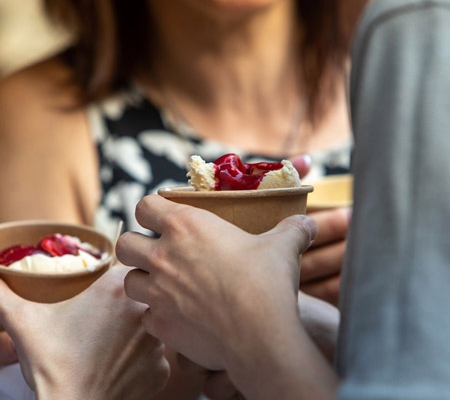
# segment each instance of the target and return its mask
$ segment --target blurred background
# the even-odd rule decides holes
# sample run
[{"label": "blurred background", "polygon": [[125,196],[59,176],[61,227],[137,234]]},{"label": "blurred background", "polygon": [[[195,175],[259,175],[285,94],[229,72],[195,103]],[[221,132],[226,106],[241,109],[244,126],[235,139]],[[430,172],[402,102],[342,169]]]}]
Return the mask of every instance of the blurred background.
[{"label": "blurred background", "polygon": [[11,73],[16,70],[24,67],[56,53],[63,48],[69,43],[70,39],[63,29],[53,26],[50,21],[46,18],[41,0],[0,0],[0,76],[4,76]]}]

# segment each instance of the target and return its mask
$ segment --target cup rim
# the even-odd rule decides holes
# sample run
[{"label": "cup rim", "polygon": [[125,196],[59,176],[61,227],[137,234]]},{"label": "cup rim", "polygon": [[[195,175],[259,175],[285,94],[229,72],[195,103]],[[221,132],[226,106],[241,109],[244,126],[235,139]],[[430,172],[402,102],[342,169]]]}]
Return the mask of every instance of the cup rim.
[{"label": "cup rim", "polygon": [[206,198],[238,198],[282,196],[303,194],[312,192],[314,189],[312,185],[303,185],[299,187],[279,188],[248,190],[233,190],[211,191],[197,191],[191,186],[172,186],[162,187],[158,189],[157,193],[166,198],[185,198],[189,197]]}]

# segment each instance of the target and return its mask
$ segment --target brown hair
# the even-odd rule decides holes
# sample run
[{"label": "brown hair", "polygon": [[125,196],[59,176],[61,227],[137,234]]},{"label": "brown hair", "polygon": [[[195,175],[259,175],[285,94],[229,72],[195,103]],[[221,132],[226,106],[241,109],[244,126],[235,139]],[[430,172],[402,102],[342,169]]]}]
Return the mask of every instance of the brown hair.
[{"label": "brown hair", "polygon": [[[147,0],[134,0],[130,2],[119,0],[45,0],[45,4],[50,15],[56,21],[64,25],[76,39],[73,47],[68,50],[67,55],[74,70],[76,79],[83,90],[85,102],[98,100],[125,87],[129,82],[130,77],[141,67],[151,63],[148,51],[149,41],[142,38],[150,38],[151,25],[148,20]],[[336,77],[344,71],[354,26],[365,0],[297,0],[299,18],[302,25],[304,38],[301,49],[301,61],[311,116],[319,114],[327,104],[327,100],[336,88]]]}]

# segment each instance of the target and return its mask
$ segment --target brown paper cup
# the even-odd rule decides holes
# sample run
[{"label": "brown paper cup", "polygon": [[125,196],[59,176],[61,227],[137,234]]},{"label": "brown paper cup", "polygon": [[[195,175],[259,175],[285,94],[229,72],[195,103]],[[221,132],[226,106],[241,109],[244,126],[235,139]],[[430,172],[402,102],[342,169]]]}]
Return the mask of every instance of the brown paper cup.
[{"label": "brown paper cup", "polygon": [[0,250],[19,244],[36,244],[43,236],[58,233],[75,236],[84,242],[88,242],[109,255],[93,272],[85,271],[53,274],[35,273],[23,271],[9,270],[8,267],[0,266],[0,278],[4,280],[15,293],[28,300],[44,303],[53,303],[68,299],[80,293],[102,275],[110,266],[112,262],[114,245],[110,239],[90,227],[44,221],[20,221],[0,224]]},{"label": "brown paper cup", "polygon": [[305,214],[308,194],[313,191],[313,186],[302,186],[297,188],[285,188],[254,190],[224,191],[196,191],[191,187],[167,187],[159,189],[158,194],[173,201],[208,210],[231,223],[250,233],[259,234],[270,230],[286,217],[296,214]]},{"label": "brown paper cup", "polygon": [[311,183],[314,187],[314,192],[308,196],[307,213],[341,207],[352,207],[353,177],[350,175],[345,174],[340,175],[328,176],[315,181],[311,181]]}]

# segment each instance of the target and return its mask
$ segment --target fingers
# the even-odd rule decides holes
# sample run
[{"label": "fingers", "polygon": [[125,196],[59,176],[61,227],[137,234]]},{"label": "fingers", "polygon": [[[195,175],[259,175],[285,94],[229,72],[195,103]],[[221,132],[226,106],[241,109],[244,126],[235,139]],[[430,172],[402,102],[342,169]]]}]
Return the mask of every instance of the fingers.
[{"label": "fingers", "polygon": [[124,283],[125,292],[127,296],[136,301],[141,303],[148,304],[148,299],[147,292],[152,288],[148,273],[139,269],[133,269],[125,276]]},{"label": "fingers", "polygon": [[207,369],[194,362],[180,353],[177,353],[176,356],[177,364],[180,369],[181,370],[187,373],[194,375],[205,375],[208,371]]},{"label": "fingers", "polygon": [[337,342],[338,332],[340,320],[340,314],[337,308],[314,297],[309,296],[302,291],[299,291],[298,303],[300,310],[300,314],[302,322],[308,334],[331,364],[334,359],[335,350]]},{"label": "fingers", "polygon": [[312,246],[308,251],[303,254],[301,262],[301,283],[307,283],[317,279],[323,279],[333,275],[339,274],[342,268],[345,253],[346,241],[343,240],[338,242],[330,244],[326,246],[317,247],[313,247],[315,243]]},{"label": "fingers", "polygon": [[116,256],[120,262],[128,266],[133,266],[148,271],[153,258],[157,256],[153,254],[153,248],[154,250],[153,242],[157,240],[139,233],[133,232],[126,232],[120,236],[116,244]]},{"label": "fingers", "polygon": [[303,154],[292,158],[290,160],[298,172],[301,179],[305,177],[309,172],[311,168],[312,162],[312,161],[311,157],[307,154]]},{"label": "fingers", "polygon": [[15,318],[19,318],[21,305],[26,301],[14,293],[4,281],[0,279],[0,296],[1,300],[0,305],[0,325],[6,328],[8,327],[8,321],[13,315]]},{"label": "fingers", "polygon": [[314,248],[334,241],[345,239],[348,230],[349,222],[351,215],[351,209],[347,208],[336,208],[336,209],[321,211],[308,214],[311,217],[315,219],[319,228],[319,233],[313,245]]},{"label": "fingers", "polygon": [[244,398],[237,391],[229,379],[227,373],[224,371],[210,371],[187,358],[179,353],[177,353],[177,363],[180,369],[189,374],[200,376],[205,376],[203,383],[203,395],[212,400],[240,400]]},{"label": "fingers", "polygon": [[162,235],[166,228],[172,228],[172,222],[177,220],[177,214],[180,212],[189,208],[188,206],[179,204],[175,202],[166,199],[161,196],[152,194],[153,195],[148,195],[141,199],[136,207],[135,215],[137,220],[141,226]]},{"label": "fingers", "polygon": [[224,371],[220,371],[216,372],[210,372],[207,376],[205,380],[204,385],[203,392],[205,396],[212,400],[237,400],[242,398],[239,393],[231,382],[226,372]]},{"label": "fingers", "polygon": [[311,247],[302,257],[301,263],[300,286],[302,290],[311,295],[326,301],[334,305],[338,304],[340,285],[340,273],[344,259],[346,244],[346,238],[351,210],[344,208],[312,213],[309,215],[317,221],[319,228],[319,232],[317,237]]},{"label": "fingers", "polygon": [[[4,326],[10,331],[9,318],[20,318],[20,304],[26,301],[22,299],[13,292],[4,281],[0,279],[0,297],[2,300],[0,303],[0,325],[2,330]],[[7,365],[17,361],[17,357],[16,348],[12,340],[6,331],[0,330],[0,366]]]},{"label": "fingers", "polygon": [[311,217],[304,215],[294,215],[281,221],[276,227],[262,235],[282,234],[287,245],[288,244],[292,243],[296,245],[298,255],[305,252],[316,238],[318,233],[318,227],[316,221]]},{"label": "fingers", "polygon": [[338,307],[339,303],[340,283],[340,279],[341,275],[339,274],[334,276],[333,276],[326,279],[314,281],[300,285],[301,290],[305,293],[309,295],[327,302],[337,307]]},{"label": "fingers", "polygon": [[17,361],[17,355],[15,347],[13,341],[5,331],[0,331],[0,367],[13,363]]}]

